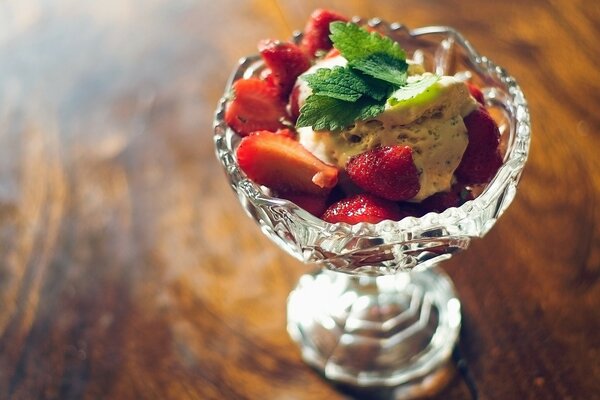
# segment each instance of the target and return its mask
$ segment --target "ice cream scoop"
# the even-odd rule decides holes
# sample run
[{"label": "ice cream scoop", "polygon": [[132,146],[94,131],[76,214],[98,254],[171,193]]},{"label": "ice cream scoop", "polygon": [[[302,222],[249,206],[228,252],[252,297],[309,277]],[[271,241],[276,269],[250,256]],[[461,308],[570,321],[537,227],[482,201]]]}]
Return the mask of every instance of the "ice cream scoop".
[{"label": "ice cream scoop", "polygon": [[[453,175],[460,162],[468,143],[467,129],[462,119],[477,108],[477,102],[470,94],[465,83],[450,76],[442,76],[424,92],[409,100],[395,101],[392,93],[383,113],[372,119],[356,122],[342,131],[315,131],[310,127],[297,128],[300,143],[322,161],[343,168],[351,157],[379,146],[406,145],[413,147],[413,160],[419,171],[420,190],[411,201],[420,201],[438,192],[449,191],[454,179]],[[423,68],[418,64],[409,64],[409,74],[408,83],[416,82],[431,75],[423,72]],[[313,73],[316,69],[344,65],[345,61],[341,56],[321,61],[305,73]],[[299,103],[301,106],[310,93],[310,89],[301,77],[297,80],[300,87]]]}]

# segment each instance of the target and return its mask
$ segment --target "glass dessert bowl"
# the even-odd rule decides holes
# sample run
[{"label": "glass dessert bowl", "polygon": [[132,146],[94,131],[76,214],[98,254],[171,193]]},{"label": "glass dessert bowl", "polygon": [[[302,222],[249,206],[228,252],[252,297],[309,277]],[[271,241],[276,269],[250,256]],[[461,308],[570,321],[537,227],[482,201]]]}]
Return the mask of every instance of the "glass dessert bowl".
[{"label": "glass dessert bowl", "polygon": [[460,303],[451,281],[438,265],[457,251],[467,249],[471,239],[484,236],[514,199],[519,179],[527,158],[530,141],[530,125],[528,108],[520,87],[506,71],[478,53],[459,32],[449,27],[431,26],[409,30],[405,25],[373,19],[367,21],[354,18],[355,22],[366,23],[398,42],[414,60],[423,64],[426,70],[477,83],[482,88],[486,105],[500,128],[503,164],[489,184],[474,190],[477,196],[458,207],[452,207],[440,213],[428,213],[420,217],[406,217],[399,221],[386,220],[378,223],[331,224],[311,214],[290,201],[274,197],[270,190],[249,180],[236,161],[236,149],[241,139],[225,122],[224,116],[228,93],[236,79],[260,76],[265,64],[258,56],[243,57],[231,77],[217,110],[214,123],[214,139],[217,156],[224,168],[231,185],[248,215],[258,223],[263,233],[294,257],[317,268],[315,272],[303,276],[288,299],[288,331],[300,347],[304,360],[333,381],[363,387],[393,386],[400,388],[405,397],[419,396],[440,385],[446,376],[445,370],[459,335],[461,322]]}]

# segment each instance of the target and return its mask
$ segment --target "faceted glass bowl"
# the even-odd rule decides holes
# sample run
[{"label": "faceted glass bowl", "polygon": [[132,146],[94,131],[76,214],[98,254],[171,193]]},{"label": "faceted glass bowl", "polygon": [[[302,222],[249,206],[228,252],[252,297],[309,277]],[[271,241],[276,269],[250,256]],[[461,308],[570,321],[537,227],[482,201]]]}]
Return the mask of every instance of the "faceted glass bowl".
[{"label": "faceted glass bowl", "polygon": [[478,197],[459,206],[437,213],[374,224],[364,223],[354,225],[326,223],[289,201],[273,196],[269,189],[251,182],[239,168],[235,153],[241,139],[224,121],[225,106],[234,81],[259,75],[264,68],[260,56],[243,57],[233,73],[218,107],[214,122],[214,139],[217,156],[225,169],[229,181],[248,215],[258,223],[263,233],[296,259],[321,266],[315,273],[303,275],[288,299],[288,332],[299,345],[304,360],[333,381],[363,387],[395,387],[396,398],[408,399],[432,394],[447,381],[450,355],[458,339],[461,323],[460,304],[451,281],[436,264],[459,250],[466,249],[471,239],[485,235],[513,200],[528,153],[530,142],[530,122],[527,104],[517,83],[505,70],[479,54],[461,34],[451,27],[431,26],[410,30],[398,23],[388,24],[378,19],[364,21],[356,18],[355,22],[366,23],[399,42],[410,58],[423,64],[426,70],[471,81],[482,88],[487,107],[498,124],[501,134],[500,148],[504,156],[504,163],[490,183],[472,190]]},{"label": "faceted glass bowl", "polygon": [[235,80],[259,75],[264,66],[258,55],[243,58],[233,73],[218,107],[214,123],[214,141],[218,158],[224,167],[231,185],[247,213],[260,225],[262,231],[283,249],[296,258],[306,263],[318,263],[332,270],[355,274],[365,273],[380,275],[393,273],[399,270],[423,269],[448,257],[457,250],[466,249],[472,237],[481,237],[487,233],[513,200],[519,179],[527,158],[530,141],[530,121],[528,107],[519,85],[504,69],[478,53],[468,41],[455,29],[442,26],[430,26],[409,30],[403,25],[395,23],[389,24],[377,19],[364,21],[400,43],[410,57],[424,65],[426,70],[442,75],[454,75],[461,79],[469,80],[482,88],[487,106],[499,125],[504,163],[492,181],[480,190],[480,195],[456,208],[450,208],[440,213],[429,213],[421,217],[408,217],[398,221],[383,221],[376,224],[364,223],[349,225],[344,223],[330,224],[312,215],[289,201],[272,196],[269,190],[250,181],[237,165],[235,150],[241,138],[224,123],[224,113],[227,97]]}]

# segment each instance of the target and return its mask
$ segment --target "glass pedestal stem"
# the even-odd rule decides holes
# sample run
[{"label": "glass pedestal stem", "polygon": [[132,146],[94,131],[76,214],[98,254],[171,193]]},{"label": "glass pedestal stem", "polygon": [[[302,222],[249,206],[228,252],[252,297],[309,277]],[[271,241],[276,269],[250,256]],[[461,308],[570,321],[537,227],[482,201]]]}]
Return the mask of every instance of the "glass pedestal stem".
[{"label": "glass pedestal stem", "polygon": [[447,366],[453,349],[458,339],[461,321],[460,304],[450,278],[439,268],[435,266],[424,271],[414,272],[401,272],[394,275],[378,276],[356,276],[323,269],[312,274],[303,275],[288,299],[288,330],[292,338],[298,343],[305,361],[333,381],[360,387],[399,387],[405,394],[404,398],[419,397],[431,390],[432,386],[441,385],[447,373],[441,373]]}]

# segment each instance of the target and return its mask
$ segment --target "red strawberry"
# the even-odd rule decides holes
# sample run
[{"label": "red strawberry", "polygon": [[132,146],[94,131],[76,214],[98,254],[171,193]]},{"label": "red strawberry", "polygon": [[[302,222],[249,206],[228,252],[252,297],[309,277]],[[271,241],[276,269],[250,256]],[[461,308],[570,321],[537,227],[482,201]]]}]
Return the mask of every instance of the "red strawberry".
[{"label": "red strawberry", "polygon": [[324,59],[327,59],[334,58],[340,55],[341,54],[339,50],[335,48],[332,48],[324,57]]},{"label": "red strawberry", "polygon": [[293,121],[297,120],[300,114],[300,107],[299,100],[300,90],[300,86],[295,86],[292,90],[290,95],[289,102],[290,111],[290,115]]},{"label": "red strawberry", "polygon": [[484,107],[479,107],[464,118],[464,122],[467,128],[469,142],[461,161],[455,173],[459,182],[468,184],[485,183],[489,182],[502,164],[502,158],[498,151],[498,147],[500,135],[498,127],[493,119]]},{"label": "red strawberry", "polygon": [[310,57],[314,57],[316,52],[320,50],[327,51],[332,47],[332,43],[329,37],[330,32],[329,27],[330,23],[336,21],[349,21],[349,19],[335,12],[323,9],[317,9],[312,13],[308,22],[304,30],[304,34],[300,46]]},{"label": "red strawberry", "polygon": [[225,114],[225,122],[243,137],[254,131],[261,130],[269,130],[274,131],[283,127],[281,121],[286,115],[285,103],[279,98],[279,94],[277,90],[266,82],[257,78],[251,78],[237,80],[233,85],[234,98],[228,103]]},{"label": "red strawberry", "polygon": [[328,222],[333,223],[344,222],[350,224],[355,224],[360,222],[377,223],[386,219],[393,220],[399,220],[402,216],[399,208],[396,203],[378,197],[367,193],[364,193],[351,196],[343,199],[331,205],[323,214],[322,219]]},{"label": "red strawberry", "polygon": [[312,194],[294,193],[283,193],[279,195],[283,198],[291,201],[297,205],[315,216],[320,217],[327,208],[327,196],[320,196]]},{"label": "red strawberry", "polygon": [[396,204],[398,204],[400,211],[401,219],[408,216],[419,217],[426,213],[422,208],[420,203],[400,202]]},{"label": "red strawberry", "polygon": [[419,173],[413,161],[412,154],[412,148],[408,146],[397,145],[393,146],[378,147],[360,154],[351,158],[346,165],[346,171],[354,183],[366,191],[383,198],[394,201],[408,200],[414,197],[420,190]]},{"label": "red strawberry", "polygon": [[485,105],[484,95],[478,86],[474,84],[470,83],[466,83],[471,96],[474,97],[481,105]]},{"label": "red strawberry", "polygon": [[324,196],[337,184],[338,168],[323,163],[298,142],[288,136],[267,131],[259,131],[243,138],[237,150],[237,157],[240,167],[250,179],[257,183],[278,191],[289,193],[309,193]]},{"label": "red strawberry", "polygon": [[432,212],[440,213],[449,208],[453,207],[457,207],[463,204],[465,201],[473,199],[472,193],[463,186],[455,186],[448,192],[439,192],[427,198],[420,203],[420,207],[423,213]]},{"label": "red strawberry", "polygon": [[264,40],[259,43],[259,51],[267,67],[270,69],[271,73],[268,78],[278,89],[280,94],[283,98],[287,98],[299,75],[310,67],[310,61],[301,48],[293,43],[270,40]]},{"label": "red strawberry", "polygon": [[289,129],[280,129],[275,132],[274,133],[278,135],[282,135],[288,137],[292,139],[294,139],[296,136],[295,132]]}]

